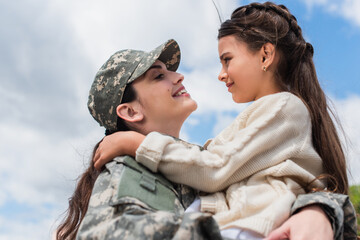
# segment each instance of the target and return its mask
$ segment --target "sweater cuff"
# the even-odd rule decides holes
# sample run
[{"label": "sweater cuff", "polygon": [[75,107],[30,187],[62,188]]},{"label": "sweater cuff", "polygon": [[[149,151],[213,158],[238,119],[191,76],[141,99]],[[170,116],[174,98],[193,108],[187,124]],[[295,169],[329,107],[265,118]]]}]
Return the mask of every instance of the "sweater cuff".
[{"label": "sweater cuff", "polygon": [[136,161],[142,164],[154,172],[157,172],[160,161],[163,154],[164,148],[169,144],[175,141],[174,140],[173,138],[169,136],[163,135],[157,132],[150,132],[145,138],[136,151]]}]

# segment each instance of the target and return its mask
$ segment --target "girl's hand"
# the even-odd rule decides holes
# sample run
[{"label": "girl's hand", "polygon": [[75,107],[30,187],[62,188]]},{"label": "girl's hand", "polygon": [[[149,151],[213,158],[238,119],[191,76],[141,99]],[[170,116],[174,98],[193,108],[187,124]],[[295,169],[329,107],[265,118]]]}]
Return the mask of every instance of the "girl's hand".
[{"label": "girl's hand", "polygon": [[280,227],[272,231],[265,240],[279,240],[283,239],[298,240],[320,239],[327,240],[333,239],[333,231],[330,223],[326,215],[323,210],[319,206],[315,205],[311,205],[302,209],[300,212],[292,216]]},{"label": "girl's hand", "polygon": [[142,142],[145,136],[137,132],[131,131],[123,131],[119,132],[116,132],[103,138],[103,139],[96,151],[93,159],[94,167],[99,171],[106,163],[110,161],[114,158],[118,156],[127,155],[134,156],[137,149]]}]

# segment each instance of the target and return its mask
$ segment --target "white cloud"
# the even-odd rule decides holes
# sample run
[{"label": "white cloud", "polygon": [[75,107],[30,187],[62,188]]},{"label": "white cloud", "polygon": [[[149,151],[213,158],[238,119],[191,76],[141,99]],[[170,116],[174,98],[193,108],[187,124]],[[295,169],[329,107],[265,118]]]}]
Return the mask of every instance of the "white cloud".
[{"label": "white cloud", "polygon": [[0,192],[5,193],[0,200],[0,208],[3,203],[14,201],[15,203],[39,206],[43,204],[62,205],[62,201],[67,200],[65,196],[69,196],[69,189],[73,188],[74,181],[89,160],[91,152],[91,148],[95,143],[96,139],[100,139],[102,134],[98,131],[93,131],[77,138],[68,138],[55,141],[45,133],[39,132],[22,126],[8,125],[0,125],[0,130],[3,137],[0,141],[0,146],[6,146],[6,148],[1,148],[0,153],[2,157],[2,161],[0,161],[0,180],[7,183],[0,185]]},{"label": "white cloud", "polygon": [[198,104],[198,108],[196,114],[200,114],[208,111],[225,110],[231,110],[236,109],[236,104],[232,100],[231,95],[227,91],[225,84],[217,79],[218,73],[220,69],[219,63],[218,62],[209,66],[209,68],[195,69],[185,75],[184,84],[191,94],[192,98],[196,100]]},{"label": "white cloud", "polygon": [[358,170],[360,167],[360,163],[359,159],[360,153],[360,124],[359,126],[360,118],[360,114],[359,110],[360,102],[360,96],[356,95],[352,95],[344,99],[337,99],[333,97],[331,98],[335,106],[335,109],[342,126],[345,133],[345,139],[342,137],[345,148],[345,153],[347,157],[348,165],[350,172],[352,176],[349,176],[350,183],[355,184],[360,184],[360,174]]},{"label": "white cloud", "polygon": [[342,1],[334,0],[304,0],[305,3],[310,11],[312,10],[314,6],[319,6],[324,7],[326,11],[333,13],[333,14],[341,16],[350,22],[355,25],[360,26],[360,14],[359,16],[360,8],[360,1],[356,0],[346,0]]},{"label": "white cloud", "polygon": [[342,13],[345,17],[347,19],[353,23],[359,26],[360,26],[360,14],[359,16],[360,8],[360,1],[356,0],[345,0],[342,6]]},{"label": "white cloud", "polygon": [[[50,237],[46,237],[54,227],[55,221],[67,207],[67,200],[71,195],[77,178],[87,165],[91,154],[92,148],[96,142],[103,135],[103,131],[100,132],[98,127],[93,126],[94,131],[76,138],[66,138],[55,141],[45,133],[36,131],[26,127],[7,125],[0,125],[0,131],[4,137],[1,138],[0,145],[5,147],[1,148],[0,155],[2,159],[0,162],[0,181],[7,184],[0,184],[0,209],[13,208],[17,208],[17,212],[24,210],[20,215],[13,213],[9,216],[4,212],[6,219],[6,224],[1,224],[0,231],[3,235],[0,234],[0,239],[47,239]],[[5,234],[1,229],[6,230],[6,236]]]},{"label": "white cloud", "polygon": [[[59,213],[55,211],[51,211],[47,210],[46,216],[36,222],[31,222],[23,220],[21,217],[18,219],[14,219],[4,218],[0,216],[0,239],[5,240],[9,240],[40,239],[51,239],[54,231],[54,220],[58,217]],[[38,212],[33,214],[39,214]]]},{"label": "white cloud", "polygon": [[[208,58],[213,59],[216,54],[216,36],[219,23],[218,17],[215,9],[211,1],[187,1],[178,0],[169,2],[165,0],[151,1],[136,0],[132,1],[107,1],[106,3],[99,1],[79,1],[73,2],[69,5],[68,1],[53,0],[49,8],[49,12],[57,12],[63,16],[72,28],[74,34],[77,38],[79,45],[89,56],[97,69],[111,53],[122,48],[135,48],[149,50],[155,47],[154,43],[159,44],[169,38],[174,38],[179,42],[186,60],[184,64],[189,65],[186,67],[203,66],[208,64]],[[225,16],[236,6],[236,1],[222,1],[221,6]],[[215,49],[210,52],[209,49]]]}]

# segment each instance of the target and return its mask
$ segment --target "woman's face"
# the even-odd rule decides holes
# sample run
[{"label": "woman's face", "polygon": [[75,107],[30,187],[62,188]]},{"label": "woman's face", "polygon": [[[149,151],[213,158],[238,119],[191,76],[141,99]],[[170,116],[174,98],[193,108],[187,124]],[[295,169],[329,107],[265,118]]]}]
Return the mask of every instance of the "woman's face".
[{"label": "woman's face", "polygon": [[169,129],[176,128],[176,126],[181,127],[186,118],[197,108],[197,104],[190,96],[182,84],[184,77],[182,74],[167,70],[166,65],[160,61],[158,59],[142,77],[134,81],[133,85],[136,91],[140,104],[142,107],[146,122],[151,131],[158,131],[169,134]]},{"label": "woman's face", "polygon": [[218,46],[219,55],[222,66],[219,76],[219,80],[224,82],[232,96],[233,100],[237,103],[242,103],[256,100],[264,95],[264,87],[262,79],[263,75],[261,57],[260,53],[256,52],[255,53],[250,51],[245,43],[239,41],[232,35],[221,38],[219,41]]}]

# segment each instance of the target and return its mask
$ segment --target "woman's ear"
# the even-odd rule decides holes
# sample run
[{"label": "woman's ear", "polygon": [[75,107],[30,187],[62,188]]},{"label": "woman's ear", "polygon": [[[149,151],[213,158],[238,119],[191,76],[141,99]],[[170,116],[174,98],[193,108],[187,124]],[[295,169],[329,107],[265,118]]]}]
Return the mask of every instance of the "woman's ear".
[{"label": "woman's ear", "polygon": [[265,69],[264,71],[269,68],[274,61],[275,59],[275,55],[276,51],[275,50],[275,46],[271,43],[266,43],[262,46],[261,50],[262,66],[266,68]]},{"label": "woman's ear", "polygon": [[118,107],[116,109],[117,115],[125,121],[134,123],[142,121],[144,119],[144,115],[142,111],[141,106],[136,102],[133,102],[129,103],[125,103],[118,105]]}]

